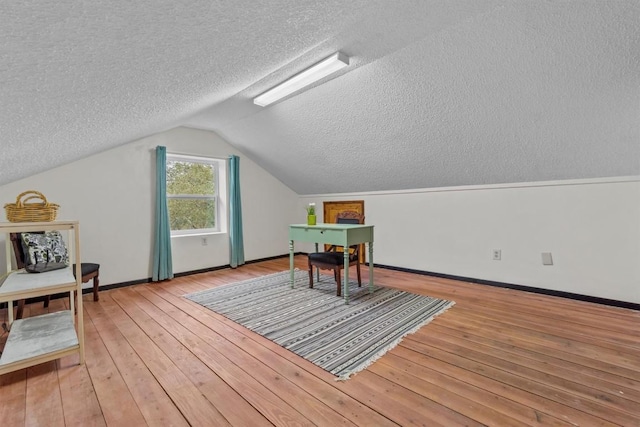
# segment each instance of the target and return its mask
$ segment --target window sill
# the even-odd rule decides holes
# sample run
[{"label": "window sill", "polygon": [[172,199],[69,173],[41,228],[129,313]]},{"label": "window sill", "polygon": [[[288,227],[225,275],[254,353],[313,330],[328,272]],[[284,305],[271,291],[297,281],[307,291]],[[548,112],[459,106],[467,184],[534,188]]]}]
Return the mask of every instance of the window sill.
[{"label": "window sill", "polygon": [[209,236],[216,235],[222,235],[229,234],[225,231],[221,231],[217,232],[205,232],[201,233],[181,234],[171,235],[171,238],[195,237]]}]

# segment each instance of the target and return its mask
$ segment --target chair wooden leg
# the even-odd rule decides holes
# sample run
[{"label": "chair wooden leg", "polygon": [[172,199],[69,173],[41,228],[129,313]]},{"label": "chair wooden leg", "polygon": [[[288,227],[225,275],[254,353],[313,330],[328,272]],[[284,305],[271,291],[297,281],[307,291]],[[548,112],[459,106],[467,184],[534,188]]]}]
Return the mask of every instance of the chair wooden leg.
[{"label": "chair wooden leg", "polygon": [[[17,320],[22,318],[23,316],[24,308],[25,304],[25,300],[23,299],[19,300],[18,299],[16,315],[15,319]],[[12,305],[11,307],[8,307],[12,310],[13,309]]]},{"label": "chair wooden leg", "polygon": [[362,286],[361,279],[361,273],[360,264],[359,261],[356,265],[357,274],[358,286],[360,287]]},{"label": "chair wooden leg", "polygon": [[309,288],[313,288],[313,267],[311,263],[309,262],[308,266],[309,278]]},{"label": "chair wooden leg", "polygon": [[342,288],[341,272],[339,268],[336,268],[335,270],[337,289],[337,296],[341,296]]},{"label": "chair wooden leg", "polygon": [[49,306],[50,300],[50,295],[46,295],[45,298],[43,307],[44,306],[46,308],[50,307]]},{"label": "chair wooden leg", "polygon": [[96,275],[93,279],[93,300],[95,301],[99,301],[99,297],[98,293],[99,289],[99,277],[97,276]]}]

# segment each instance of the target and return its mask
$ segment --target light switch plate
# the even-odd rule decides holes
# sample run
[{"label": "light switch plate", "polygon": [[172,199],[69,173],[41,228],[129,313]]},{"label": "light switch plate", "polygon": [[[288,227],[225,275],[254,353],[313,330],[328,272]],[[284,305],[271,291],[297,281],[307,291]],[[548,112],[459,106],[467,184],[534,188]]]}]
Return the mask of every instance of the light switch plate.
[{"label": "light switch plate", "polygon": [[548,252],[543,252],[542,255],[542,264],[545,265],[553,265],[552,253]]}]

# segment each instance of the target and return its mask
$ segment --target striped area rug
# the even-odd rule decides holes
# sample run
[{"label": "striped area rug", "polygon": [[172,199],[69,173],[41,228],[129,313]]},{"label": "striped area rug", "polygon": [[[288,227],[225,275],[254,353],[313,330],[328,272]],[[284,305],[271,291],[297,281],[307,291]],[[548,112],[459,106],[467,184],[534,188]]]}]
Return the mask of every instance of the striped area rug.
[{"label": "striped area rug", "polygon": [[320,283],[315,283],[313,289],[308,288],[308,271],[295,270],[294,290],[290,288],[289,270],[190,294],[185,297],[222,315],[275,342],[344,380],[364,369],[399,343],[403,337],[416,331],[455,304],[454,302],[409,293],[389,288],[377,287],[371,295],[365,282],[360,289],[355,281],[350,282],[350,304],[346,305],[342,297],[336,297],[336,286],[333,277],[321,275]]}]

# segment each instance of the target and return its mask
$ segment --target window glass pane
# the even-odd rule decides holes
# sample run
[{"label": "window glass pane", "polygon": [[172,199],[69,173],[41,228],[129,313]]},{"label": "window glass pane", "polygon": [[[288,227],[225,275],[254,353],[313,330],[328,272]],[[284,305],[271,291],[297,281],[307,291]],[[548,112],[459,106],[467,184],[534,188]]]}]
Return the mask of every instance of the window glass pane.
[{"label": "window glass pane", "polygon": [[215,195],[215,167],[211,164],[197,163],[181,161],[167,161],[167,194]]},{"label": "window glass pane", "polygon": [[205,229],[210,229],[215,228],[215,200],[191,199],[168,199],[168,205],[171,230],[182,230]]}]

